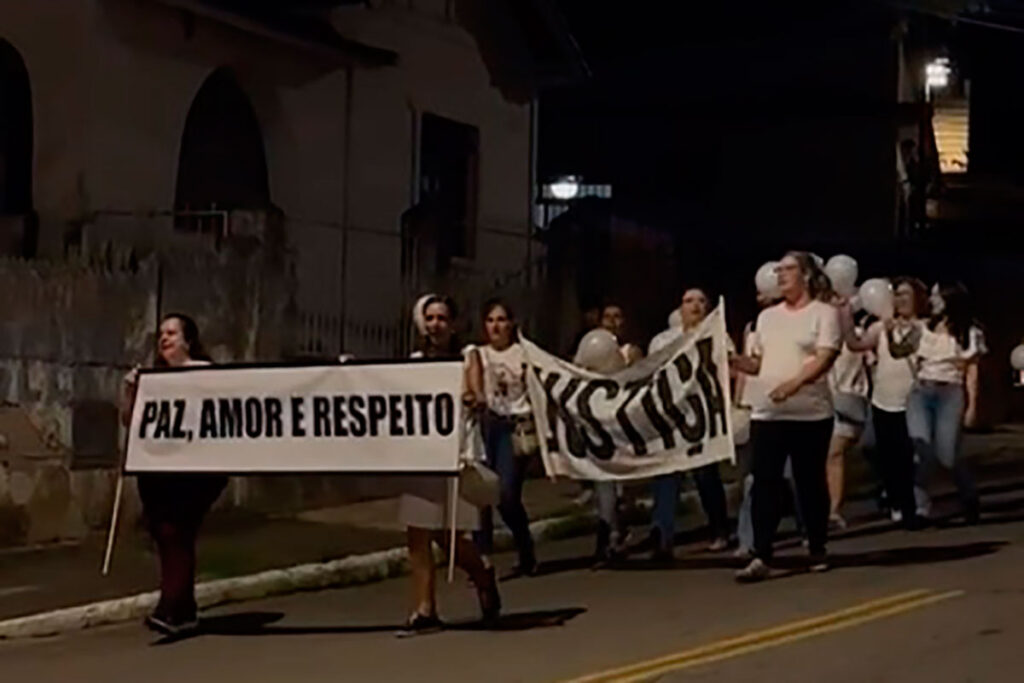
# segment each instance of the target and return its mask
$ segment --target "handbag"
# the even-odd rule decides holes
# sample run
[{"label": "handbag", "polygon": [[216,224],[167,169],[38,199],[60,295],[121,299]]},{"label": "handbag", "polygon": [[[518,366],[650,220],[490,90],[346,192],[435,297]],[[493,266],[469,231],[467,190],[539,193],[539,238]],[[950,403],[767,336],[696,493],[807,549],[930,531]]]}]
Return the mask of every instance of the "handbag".
[{"label": "handbag", "polygon": [[512,439],[513,450],[516,457],[532,457],[540,452],[540,446],[539,437],[535,421],[531,413],[530,415],[515,416],[513,426]]}]

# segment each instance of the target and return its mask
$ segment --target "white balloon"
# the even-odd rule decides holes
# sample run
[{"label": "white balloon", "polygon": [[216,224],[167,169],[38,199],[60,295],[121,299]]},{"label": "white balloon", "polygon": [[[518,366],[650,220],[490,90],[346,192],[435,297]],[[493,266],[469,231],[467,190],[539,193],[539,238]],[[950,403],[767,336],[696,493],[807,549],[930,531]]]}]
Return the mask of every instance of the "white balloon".
[{"label": "white balloon", "polygon": [[668,327],[671,328],[682,327],[681,313],[680,309],[676,308],[671,313],[668,318]]},{"label": "white balloon", "polygon": [[1013,349],[1010,359],[1011,365],[1015,370],[1024,371],[1024,344],[1022,344]]},{"label": "white balloon", "polygon": [[852,311],[856,312],[860,311],[864,309],[863,303],[859,294],[855,294],[848,300]]},{"label": "white balloon", "polygon": [[858,266],[857,261],[848,255],[840,254],[830,258],[824,267],[824,271],[831,283],[834,290],[843,297],[850,297],[857,291],[856,284],[858,273]]},{"label": "white balloon", "polygon": [[769,261],[761,266],[756,273],[755,278],[755,285],[759,293],[764,296],[774,299],[781,297],[777,271],[778,262],[774,261]]},{"label": "white balloon", "polygon": [[625,367],[625,359],[622,354],[616,337],[610,332],[602,328],[598,328],[587,333],[580,342],[573,363],[588,370],[605,374],[611,374]]},{"label": "white balloon", "polygon": [[874,278],[866,281],[860,286],[859,295],[865,311],[877,317],[885,319],[892,318],[894,313],[893,292],[890,284],[886,279]]}]

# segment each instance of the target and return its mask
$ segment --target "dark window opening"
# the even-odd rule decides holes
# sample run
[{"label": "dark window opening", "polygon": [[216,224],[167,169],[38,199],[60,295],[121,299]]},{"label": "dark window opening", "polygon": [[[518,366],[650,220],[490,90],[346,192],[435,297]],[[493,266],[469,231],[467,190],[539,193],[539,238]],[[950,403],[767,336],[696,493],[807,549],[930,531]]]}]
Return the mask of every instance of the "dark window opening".
[{"label": "dark window opening", "polygon": [[228,212],[234,210],[262,210],[270,207],[270,192],[264,144],[259,123],[248,98],[229,69],[223,68],[214,72],[204,83],[196,95],[186,121],[181,143],[175,201],[175,228],[185,231],[225,234]]},{"label": "dark window opening", "polygon": [[419,196],[421,205],[441,222],[437,246],[443,261],[455,257],[470,258],[474,255],[477,223],[479,149],[479,132],[477,128],[434,115],[424,114],[422,118],[420,149]]},{"label": "dark window opening", "polygon": [[119,461],[119,416],[118,409],[112,402],[93,400],[84,400],[72,405],[72,424],[73,468],[78,469],[109,467],[116,466]]}]

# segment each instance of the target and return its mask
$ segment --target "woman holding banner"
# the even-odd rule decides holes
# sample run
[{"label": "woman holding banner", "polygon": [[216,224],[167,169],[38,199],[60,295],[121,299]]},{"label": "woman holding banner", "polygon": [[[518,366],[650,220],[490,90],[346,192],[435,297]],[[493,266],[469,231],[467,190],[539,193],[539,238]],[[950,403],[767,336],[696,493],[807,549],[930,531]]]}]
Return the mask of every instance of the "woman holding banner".
[{"label": "woman holding banner", "polygon": [[[675,520],[682,476],[679,472],[655,477],[652,486],[654,502],[651,542],[654,561],[671,561],[673,554]],[[693,470],[693,476],[712,536],[710,551],[719,552],[728,548],[730,534],[725,493],[717,462]],[[697,328],[708,315],[709,297],[704,290],[694,287],[686,290],[682,297],[679,310],[682,327],[664,331],[652,339],[649,349],[650,355],[656,353],[684,334]],[[730,351],[734,351],[730,340]]]},{"label": "woman holding banner", "polygon": [[825,549],[828,527],[829,499],[827,484],[826,462],[834,419],[827,374],[839,351],[841,336],[838,312],[834,306],[820,299],[831,289],[827,278],[809,253],[791,251],[779,263],[777,270],[782,302],[766,309],[759,316],[753,338],[752,356],[733,356],[733,367],[740,372],[758,376],[768,390],[767,395],[753,406],[751,429],[754,479],[752,493],[755,552],[750,564],[735,576],[741,582],[759,581],[769,577],[775,535],[779,521],[785,463],[791,458],[800,506],[806,527],[813,571],[826,571]]},{"label": "woman holding banner", "polygon": [[[433,543],[445,547],[444,531],[450,523],[448,505],[450,477],[424,475],[411,477],[399,504],[399,516],[406,528],[415,604],[412,614],[397,635],[401,637],[440,630],[443,625],[437,614]],[[460,358],[460,345],[454,331],[455,305],[450,298],[432,295],[418,302],[415,315],[421,317],[419,349],[412,357],[442,360]],[[468,573],[477,590],[481,611],[485,622],[494,621],[500,612],[501,604],[493,568],[486,567],[476,546],[460,533],[456,542],[456,563]],[[484,404],[480,363],[471,361],[467,368],[467,384],[464,400],[472,409]],[[477,530],[480,522],[479,509],[460,498],[456,503],[455,524],[459,530]]]},{"label": "woman holding banner", "polygon": [[[197,607],[194,593],[197,534],[204,516],[226,486],[227,478],[213,474],[142,474],[138,478],[138,488],[149,531],[155,541],[160,563],[160,597],[153,614],[146,618],[145,624],[153,630],[168,636],[179,636],[198,628]],[[159,330],[156,367],[175,368],[210,364],[211,360],[203,348],[196,323],[190,317],[180,314],[172,314],[163,318]],[[136,368],[125,377],[122,395],[122,416],[125,427],[130,425],[138,382],[138,372]]]},{"label": "woman holding banner", "polygon": [[[507,303],[497,298],[486,302],[483,308],[483,323],[487,344],[471,351],[469,372],[482,372],[485,407],[481,414],[487,464],[498,473],[500,485],[499,511],[514,537],[519,559],[508,578],[533,575],[537,567],[528,516],[522,500],[522,492],[530,457],[539,453],[539,445],[526,386],[526,365],[523,349],[516,339],[517,331],[514,314]],[[482,555],[486,558],[493,552],[493,522],[491,508],[481,510],[481,529],[474,536]]]}]

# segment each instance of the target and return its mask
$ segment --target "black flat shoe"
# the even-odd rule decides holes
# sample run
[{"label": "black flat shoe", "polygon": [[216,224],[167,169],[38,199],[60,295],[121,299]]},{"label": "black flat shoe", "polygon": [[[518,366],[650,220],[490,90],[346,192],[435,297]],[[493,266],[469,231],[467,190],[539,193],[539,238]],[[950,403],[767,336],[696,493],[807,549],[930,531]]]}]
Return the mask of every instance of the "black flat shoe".
[{"label": "black flat shoe", "polygon": [[424,615],[417,612],[410,616],[405,625],[394,634],[399,638],[404,638],[438,632],[443,629],[443,623],[437,615]]},{"label": "black flat shoe", "polygon": [[162,635],[170,637],[180,637],[197,631],[199,627],[199,622],[197,618],[194,618],[182,621],[176,621],[159,616],[154,614],[147,617],[144,622],[147,627],[151,630]]},{"label": "black flat shoe", "polygon": [[536,561],[530,561],[528,562],[521,562],[510,569],[507,573],[502,576],[502,581],[514,580],[518,578],[531,577],[535,576],[537,571],[537,565]]}]

